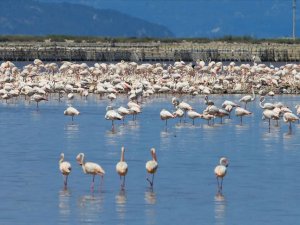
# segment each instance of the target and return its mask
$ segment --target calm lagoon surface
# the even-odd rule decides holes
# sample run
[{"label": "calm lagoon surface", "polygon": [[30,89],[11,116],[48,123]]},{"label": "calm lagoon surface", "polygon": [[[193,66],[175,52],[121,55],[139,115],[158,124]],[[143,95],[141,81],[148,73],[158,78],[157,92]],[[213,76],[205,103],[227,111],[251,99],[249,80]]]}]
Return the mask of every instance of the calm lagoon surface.
[{"label": "calm lagoon surface", "polygon": [[[162,108],[173,111],[170,95],[157,95],[143,100],[141,113],[134,122],[131,117],[126,117],[124,126],[121,121],[117,121],[115,133],[111,131],[111,121],[104,120],[106,105],[111,104],[106,97],[102,99],[95,95],[89,95],[87,101],[76,95],[74,100],[58,102],[55,95],[51,95],[48,102],[41,102],[38,112],[35,103],[28,103],[22,97],[14,101],[0,103],[0,146],[1,152],[0,225],[33,224],[155,224],[212,224],[225,225],[292,224],[300,219],[300,184],[299,180],[300,162],[300,124],[294,123],[290,134],[287,125],[281,120],[278,127],[273,123],[268,133],[268,121],[261,121],[262,111],[258,105],[259,99],[247,105],[254,115],[244,118],[242,127],[232,111],[232,119],[226,119],[222,125],[217,118],[213,126],[208,126],[206,121],[198,119],[193,127],[191,120],[187,118],[185,123],[179,123],[179,119],[169,120],[167,131],[165,127],[165,122],[160,120],[159,114]],[[106,172],[103,184],[100,189],[100,178],[96,176],[95,191],[91,192],[90,187],[92,176],[84,174],[81,167],[76,163],[75,156],[81,152],[85,153],[86,161],[98,162]],[[156,147],[159,166],[155,178],[154,189],[150,189],[146,177],[145,162],[151,159],[150,148]],[[222,156],[228,157],[230,163],[223,185],[223,195],[217,195],[217,182],[213,171]],[[114,167],[120,158],[120,150],[123,144],[126,150],[125,156],[129,169],[126,179],[126,191],[120,191],[120,181]],[[66,191],[63,186],[63,178],[58,168],[58,163],[61,151],[65,153],[65,159],[73,165]],[[180,99],[188,102],[200,113],[205,107],[203,97],[179,96]],[[275,96],[275,101],[282,101],[294,111],[294,106],[300,102],[300,96]],[[238,101],[241,95],[213,95],[209,97],[219,107],[224,100]],[[72,122],[63,112],[70,103],[82,113]],[[114,103],[114,107],[127,106],[128,98],[120,95]],[[273,101],[267,97],[267,102]]]}]

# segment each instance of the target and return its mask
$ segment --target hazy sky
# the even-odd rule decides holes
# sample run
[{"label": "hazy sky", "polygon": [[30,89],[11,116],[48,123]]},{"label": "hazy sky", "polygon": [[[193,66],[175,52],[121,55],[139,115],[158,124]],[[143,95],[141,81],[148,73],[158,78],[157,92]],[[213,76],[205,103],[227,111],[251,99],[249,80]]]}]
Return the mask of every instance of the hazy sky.
[{"label": "hazy sky", "polygon": [[[236,35],[248,35],[256,37],[284,37],[291,36],[292,30],[292,0],[39,0],[50,2],[68,2],[84,4],[103,9],[113,9],[152,22],[167,26],[176,36],[181,37],[213,36]],[[299,18],[299,9],[297,12],[297,28],[300,23]],[[300,10],[300,1],[298,1],[297,6]]]}]

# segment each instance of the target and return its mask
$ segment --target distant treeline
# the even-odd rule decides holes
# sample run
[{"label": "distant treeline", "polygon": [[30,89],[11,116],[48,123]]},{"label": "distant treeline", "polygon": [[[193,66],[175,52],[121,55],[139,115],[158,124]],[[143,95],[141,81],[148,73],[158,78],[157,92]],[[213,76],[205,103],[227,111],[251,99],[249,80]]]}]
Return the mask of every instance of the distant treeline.
[{"label": "distant treeline", "polygon": [[215,41],[225,42],[232,43],[236,42],[239,43],[247,43],[258,44],[268,42],[268,43],[291,44],[300,44],[300,39],[282,38],[261,39],[255,38],[248,36],[226,36],[218,38],[156,38],[147,38],[125,37],[121,37],[117,38],[113,37],[105,37],[83,36],[79,36],[57,35],[37,36],[16,35],[0,35],[0,42],[63,42],[86,43],[95,43],[99,42],[112,43],[145,43],[150,42],[173,43],[189,42],[198,43],[207,43]]}]

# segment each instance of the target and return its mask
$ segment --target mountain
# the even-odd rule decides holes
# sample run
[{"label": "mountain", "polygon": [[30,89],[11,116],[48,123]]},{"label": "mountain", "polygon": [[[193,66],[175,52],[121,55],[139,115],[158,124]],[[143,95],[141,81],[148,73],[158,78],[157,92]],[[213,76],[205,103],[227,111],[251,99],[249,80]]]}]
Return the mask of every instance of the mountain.
[{"label": "mountain", "polygon": [[41,2],[34,0],[9,0],[7,1],[0,1],[0,34],[5,35],[14,35],[18,34],[23,35],[49,35],[53,34],[60,35],[100,36],[119,37],[172,37],[173,35],[171,31],[164,26],[149,22],[143,19],[139,19],[117,11],[109,9],[96,9],[90,6],[68,3],[63,3]]},{"label": "mountain", "polygon": [[[266,38],[287,37],[292,35],[292,0],[125,0],[46,0],[39,0],[49,2],[67,2],[78,3],[92,6],[101,9],[111,9],[119,11],[135,17],[166,26],[173,32],[176,37],[221,37],[227,35],[241,36],[245,35],[260,38]],[[296,4],[297,9],[296,14],[296,31],[300,29],[300,4],[298,0]]]}]

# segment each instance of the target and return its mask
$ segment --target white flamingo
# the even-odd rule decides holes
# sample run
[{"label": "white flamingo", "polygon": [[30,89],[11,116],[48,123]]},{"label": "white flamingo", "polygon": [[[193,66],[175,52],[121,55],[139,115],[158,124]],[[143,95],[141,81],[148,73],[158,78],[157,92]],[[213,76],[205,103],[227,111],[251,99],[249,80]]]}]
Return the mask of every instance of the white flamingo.
[{"label": "white flamingo", "polygon": [[292,113],[288,112],[287,112],[283,114],[283,120],[285,123],[289,123],[289,129],[291,132],[292,128],[291,123],[294,122],[299,121],[299,117]]},{"label": "white flamingo", "polygon": [[152,174],[152,179],[147,178],[147,180],[150,184],[151,188],[153,187],[154,181],[154,174],[156,173],[158,166],[157,158],[155,149],[153,148],[151,148],[151,150],[152,160],[147,161],[146,165],[146,169],[149,174]]},{"label": "white flamingo", "polygon": [[270,121],[271,119],[276,120],[278,121],[279,119],[279,115],[280,114],[276,113],[276,111],[268,109],[267,109],[263,111],[263,115],[262,118],[263,120],[268,119],[269,129],[270,132]]},{"label": "white flamingo", "polygon": [[117,111],[123,118],[123,123],[124,125],[124,121],[127,114],[128,116],[130,114],[130,110],[122,106],[120,106],[117,110]]},{"label": "white flamingo", "polygon": [[70,106],[64,111],[64,115],[71,116],[72,118],[72,122],[74,119],[73,120],[74,116],[78,116],[80,113],[77,109],[71,106]]},{"label": "white flamingo", "polygon": [[160,113],[160,116],[161,120],[165,120],[166,122],[165,126],[166,125],[167,128],[167,123],[168,119],[171,119],[176,117],[170,112],[165,109],[162,109]]},{"label": "white flamingo", "polygon": [[222,108],[226,108],[227,105],[231,105],[233,107],[238,107],[240,106],[236,103],[228,100],[225,100],[222,104]]},{"label": "white flamingo", "polygon": [[260,97],[260,101],[259,105],[262,109],[266,109],[273,110],[275,107],[275,105],[271,103],[264,103],[263,105],[261,104],[265,101],[265,97],[263,96]]},{"label": "white flamingo", "polygon": [[199,113],[193,110],[189,110],[188,109],[187,114],[190,119],[192,119],[193,123],[194,126],[194,119],[198,118],[202,118],[202,114]]},{"label": "white flamingo", "polygon": [[254,89],[252,86],[252,97],[251,95],[247,95],[243,97],[238,101],[243,102],[245,103],[245,108],[246,110],[247,103],[255,100],[256,96],[255,95]]},{"label": "white flamingo", "polygon": [[132,113],[133,119],[134,120],[135,120],[137,115],[137,114],[141,113],[141,109],[139,105],[139,107],[137,106],[133,106],[135,105],[131,106],[129,109],[131,115]]},{"label": "white flamingo", "polygon": [[83,172],[86,174],[91,174],[93,177],[91,187],[92,191],[94,188],[94,184],[95,176],[97,175],[101,176],[102,179],[102,181],[105,174],[105,172],[103,168],[98,164],[91,162],[85,162],[84,157],[85,157],[84,153],[79,153],[76,158],[76,159],[80,166],[82,166]]},{"label": "white flamingo", "polygon": [[238,106],[235,110],[235,115],[240,117],[241,124],[242,126],[242,117],[248,115],[249,115],[253,114],[249,111],[243,108],[239,107]]},{"label": "white flamingo", "polygon": [[[227,172],[227,168],[229,164],[229,162],[227,158],[223,157],[221,159],[220,157],[219,165],[216,166],[214,170],[214,172],[216,176],[218,187],[218,193],[222,192],[223,184],[223,179],[225,176]],[[221,183],[219,183],[219,179],[221,179]]]},{"label": "white flamingo", "polygon": [[106,112],[105,119],[107,120],[111,120],[112,122],[112,131],[114,131],[114,120],[122,120],[123,118],[118,112],[112,109],[110,109]]},{"label": "white flamingo", "polygon": [[180,118],[180,122],[181,124],[181,120],[184,115],[184,111],[181,109],[177,107],[176,111],[174,112],[173,113],[173,114],[175,117],[179,117]]},{"label": "white flamingo", "polygon": [[126,162],[125,163],[124,155],[125,149],[122,145],[121,152],[121,157],[120,161],[116,164],[116,170],[120,177],[120,181],[121,180],[123,176],[123,182],[121,183],[121,187],[122,189],[125,188],[125,177],[128,171],[128,166]]},{"label": "white flamingo", "polygon": [[59,163],[59,169],[62,174],[64,178],[64,184],[65,188],[67,187],[68,175],[70,174],[71,170],[71,164],[69,162],[65,161],[64,160],[64,153],[61,153]]},{"label": "white flamingo", "polygon": [[31,100],[36,102],[37,110],[39,107],[39,102],[45,100],[43,101],[48,101],[48,99],[43,96],[42,96],[38,94],[34,94],[31,98]]},{"label": "white flamingo", "polygon": [[206,112],[202,114],[202,119],[208,120],[207,121],[209,126],[209,121],[215,118],[215,116],[207,113],[208,112]]},{"label": "white flamingo", "polygon": [[222,122],[223,118],[223,117],[228,116],[230,115],[228,111],[227,113],[227,111],[223,109],[219,109],[215,116],[220,118],[221,120],[221,125],[223,121]]}]

